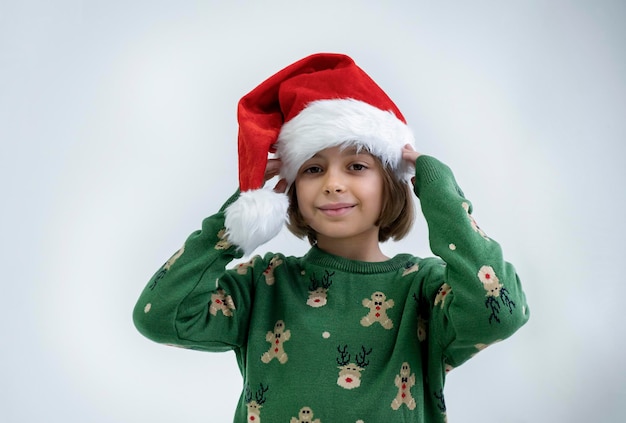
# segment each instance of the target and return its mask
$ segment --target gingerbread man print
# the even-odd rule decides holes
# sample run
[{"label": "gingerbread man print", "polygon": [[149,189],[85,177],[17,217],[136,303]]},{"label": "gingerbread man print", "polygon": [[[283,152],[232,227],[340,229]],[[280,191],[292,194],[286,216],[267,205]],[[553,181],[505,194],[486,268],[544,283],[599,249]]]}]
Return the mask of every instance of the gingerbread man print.
[{"label": "gingerbread man print", "polygon": [[479,227],[477,223],[471,214],[470,206],[467,202],[463,202],[462,205],[463,209],[467,212],[467,215],[471,225],[472,229],[480,235],[486,240],[490,240],[483,230]]},{"label": "gingerbread man print", "polygon": [[257,257],[257,256],[253,257],[253,258],[246,262],[237,264],[235,268],[238,275],[245,275],[248,273],[248,269],[252,268]]},{"label": "gingerbread man print", "polygon": [[394,301],[391,299],[387,300],[385,294],[379,291],[373,293],[369,299],[366,298],[362,300],[362,305],[370,310],[368,314],[362,318],[360,322],[362,326],[368,327],[377,322],[385,329],[391,329],[393,326],[393,322],[387,315],[387,310],[394,306]]},{"label": "gingerbread man print", "polygon": [[312,409],[309,407],[304,407],[299,411],[298,416],[298,418],[294,417],[290,418],[290,423],[321,423],[320,419],[316,418],[314,420],[314,415]]},{"label": "gingerbread man print", "polygon": [[218,232],[217,236],[219,240],[216,244],[214,248],[217,250],[225,250],[231,247],[233,245],[228,241],[226,231],[227,230],[223,229]]},{"label": "gingerbread man print", "polygon": [[185,247],[184,245],[177,251],[165,262],[156,275],[153,281],[149,286],[149,289],[152,290],[156,287],[160,279],[162,279],[172,266],[185,251]]},{"label": "gingerbread man print", "polygon": [[276,267],[277,267],[284,262],[277,256],[274,256],[270,261],[267,268],[265,270],[263,274],[264,274],[266,281],[267,285],[273,285],[275,281],[274,271]]},{"label": "gingerbread man print", "polygon": [[413,410],[416,408],[416,404],[415,400],[412,396],[410,390],[415,384],[415,373],[412,374],[409,364],[405,361],[401,366],[400,373],[395,378],[395,385],[398,389],[397,394],[391,404],[391,408],[394,410],[398,410],[404,403],[408,409]]},{"label": "gingerbread man print", "polygon": [[210,314],[216,316],[219,310],[224,316],[229,317],[233,315],[232,311],[235,310],[235,305],[233,300],[231,296],[226,294],[223,289],[218,289],[215,293],[211,294],[211,304],[209,310]]},{"label": "gingerbread man print", "polygon": [[275,358],[282,364],[285,364],[288,360],[288,356],[284,349],[284,343],[290,339],[290,330],[286,329],[284,321],[278,320],[275,324],[273,331],[268,331],[266,335],[266,341],[271,344],[269,350],[262,355],[261,360],[264,363],[268,363]]},{"label": "gingerbread man print", "polygon": [[438,290],[437,294],[435,298],[434,305],[436,306],[440,304],[440,307],[443,309],[446,300],[452,290],[452,288],[446,283],[444,283]]}]

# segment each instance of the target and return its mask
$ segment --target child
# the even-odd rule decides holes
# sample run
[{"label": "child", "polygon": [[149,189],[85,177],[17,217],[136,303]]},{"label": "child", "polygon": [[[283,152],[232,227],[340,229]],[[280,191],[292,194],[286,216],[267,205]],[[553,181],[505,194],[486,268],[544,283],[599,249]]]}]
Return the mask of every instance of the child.
[{"label": "child", "polygon": [[[449,168],[433,158],[414,151],[414,140],[399,110],[387,96],[349,57],[336,54],[315,54],[292,64],[264,82],[240,100],[238,111],[239,124],[240,190],[214,215],[204,220],[201,226],[151,279],[134,308],[134,322],[141,333],[157,342],[206,351],[234,350],[243,376],[243,387],[234,422],[314,423],[446,422],[446,408],[443,394],[445,374],[491,344],[508,337],[528,320],[528,307],[514,268],[503,260],[500,246],[479,228],[471,215],[472,207],[459,188]],[[419,199],[429,230],[431,250],[438,258],[418,258],[406,253],[388,259],[380,249],[380,242],[402,238],[409,230],[413,219],[412,190]],[[303,258],[269,253],[227,270],[227,265],[272,238],[281,228],[286,218],[293,234],[308,238],[313,247]],[[277,174],[281,178],[274,190],[263,188],[264,182]]]}]

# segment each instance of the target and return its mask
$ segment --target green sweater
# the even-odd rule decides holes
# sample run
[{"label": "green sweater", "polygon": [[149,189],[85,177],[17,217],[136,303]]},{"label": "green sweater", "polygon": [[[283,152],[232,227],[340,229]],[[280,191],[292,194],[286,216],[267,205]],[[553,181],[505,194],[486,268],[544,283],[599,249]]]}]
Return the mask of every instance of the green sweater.
[{"label": "green sweater", "polygon": [[202,229],[193,233],[181,248],[154,275],[140,297],[134,311],[134,322],[140,333],[157,342],[212,352],[234,350],[243,378],[243,387],[234,422],[339,423],[446,422],[446,410],[443,392],[446,373],[487,346],[511,335],[529,319],[525,297],[513,266],[503,260],[501,247],[481,230],[471,216],[471,206],[458,187],[449,168],[432,157],[420,156],[416,162],[415,191],[428,224],[431,249],[438,257],[420,258],[404,253],[380,263],[359,262],[334,256],[314,247],[302,258],[269,253],[227,270],[227,264],[242,254],[224,238],[224,208],[238,197],[234,195],[219,212],[203,221]]}]

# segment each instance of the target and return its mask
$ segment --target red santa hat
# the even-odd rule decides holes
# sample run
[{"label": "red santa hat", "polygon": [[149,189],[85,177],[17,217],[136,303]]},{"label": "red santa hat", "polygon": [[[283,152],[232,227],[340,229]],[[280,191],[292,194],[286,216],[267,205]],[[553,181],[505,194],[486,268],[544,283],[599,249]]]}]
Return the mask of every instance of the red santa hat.
[{"label": "red santa hat", "polygon": [[239,133],[238,138],[240,197],[225,210],[227,239],[248,254],[278,234],[287,218],[288,197],[262,186],[269,153],[274,153],[282,160],[281,175],[289,184],[294,183],[297,172],[303,163],[323,149],[336,146],[358,146],[376,156],[400,178],[408,181],[412,175],[412,168],[402,159],[401,148],[407,144],[414,145],[414,137],[399,109],[386,94],[350,57],[339,54],[322,53],[309,56],[290,65],[269,78],[241,99],[238,106]]}]

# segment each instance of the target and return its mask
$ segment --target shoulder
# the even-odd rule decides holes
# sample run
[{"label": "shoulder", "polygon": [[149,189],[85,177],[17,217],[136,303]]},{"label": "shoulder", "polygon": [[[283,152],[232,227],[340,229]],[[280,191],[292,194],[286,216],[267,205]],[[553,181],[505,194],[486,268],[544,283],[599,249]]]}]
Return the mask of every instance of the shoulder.
[{"label": "shoulder", "polygon": [[423,258],[407,255],[405,266],[399,271],[401,279],[411,278],[413,284],[423,285],[438,284],[443,283],[446,264],[443,260],[437,257],[429,257]]},{"label": "shoulder", "polygon": [[242,274],[246,274],[251,270],[256,273],[266,273],[278,268],[287,268],[300,267],[301,257],[286,256],[282,253],[266,252],[265,253],[253,256],[237,263],[229,270]]},{"label": "shoulder", "polygon": [[421,271],[426,269],[430,269],[443,265],[445,266],[445,262],[438,257],[421,257],[415,256],[408,254],[401,254],[393,258],[397,260],[403,259],[404,265],[403,272],[410,269],[414,271]]}]

